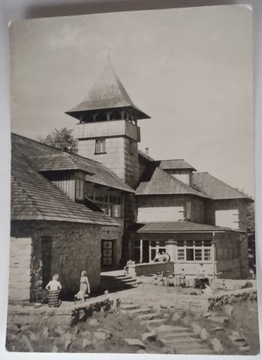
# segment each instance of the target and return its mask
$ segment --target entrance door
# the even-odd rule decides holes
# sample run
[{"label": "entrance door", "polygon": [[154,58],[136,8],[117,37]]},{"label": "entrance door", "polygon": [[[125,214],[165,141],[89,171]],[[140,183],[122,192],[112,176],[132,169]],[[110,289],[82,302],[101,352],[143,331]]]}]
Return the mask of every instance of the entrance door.
[{"label": "entrance door", "polygon": [[148,263],[149,261],[149,241],[144,241],[143,239],[143,263]]},{"label": "entrance door", "polygon": [[42,276],[43,286],[45,287],[52,277],[52,237],[47,236],[43,236],[41,239],[41,243],[42,261]]},{"label": "entrance door", "polygon": [[113,240],[102,240],[101,247],[101,266],[104,267],[112,266],[113,264]]}]

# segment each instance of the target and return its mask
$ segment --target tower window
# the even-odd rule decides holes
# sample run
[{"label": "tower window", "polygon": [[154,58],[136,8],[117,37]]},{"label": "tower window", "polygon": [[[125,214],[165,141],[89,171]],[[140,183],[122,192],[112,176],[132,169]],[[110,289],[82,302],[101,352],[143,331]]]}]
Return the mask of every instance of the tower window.
[{"label": "tower window", "polygon": [[106,139],[96,139],[95,144],[95,154],[99,154],[106,153]]}]

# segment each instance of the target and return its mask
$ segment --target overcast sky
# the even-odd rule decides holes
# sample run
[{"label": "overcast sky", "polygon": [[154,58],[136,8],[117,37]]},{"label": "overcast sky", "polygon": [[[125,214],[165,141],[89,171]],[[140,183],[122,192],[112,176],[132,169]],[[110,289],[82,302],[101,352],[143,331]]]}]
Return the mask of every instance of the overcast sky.
[{"label": "overcast sky", "polygon": [[90,15],[78,17],[40,19],[14,22],[10,28],[11,49],[12,119],[12,131],[19,134],[35,139],[61,127],[75,128],[77,120],[63,113],[83,100],[87,95],[94,82],[106,65],[108,52],[116,72],[136,106],[149,115],[151,119],[139,121],[142,141],[139,145],[140,149],[149,148],[149,155],[156,159],[183,158],[199,171],[206,171],[235,187],[254,195],[253,145],[252,25],[252,13],[247,7],[230,5],[204,8],[165,10]]}]

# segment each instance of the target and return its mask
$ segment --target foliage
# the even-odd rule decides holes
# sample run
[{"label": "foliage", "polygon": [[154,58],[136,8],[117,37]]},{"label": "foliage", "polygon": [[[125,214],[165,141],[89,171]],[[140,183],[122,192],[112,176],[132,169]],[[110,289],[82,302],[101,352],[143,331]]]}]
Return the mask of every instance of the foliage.
[{"label": "foliage", "polygon": [[65,127],[59,130],[56,129],[49,134],[44,138],[40,138],[39,140],[43,143],[48,145],[62,150],[65,151],[73,153],[77,153],[78,149],[77,144],[78,146],[77,138],[76,140],[72,134],[73,130],[72,129],[68,129]]}]

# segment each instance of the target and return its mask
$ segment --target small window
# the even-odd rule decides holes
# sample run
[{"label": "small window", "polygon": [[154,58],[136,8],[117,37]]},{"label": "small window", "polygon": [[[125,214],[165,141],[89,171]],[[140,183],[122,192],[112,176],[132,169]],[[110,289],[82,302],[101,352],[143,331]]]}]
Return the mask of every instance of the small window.
[{"label": "small window", "polygon": [[75,182],[75,199],[78,200],[83,200],[84,198],[84,180],[80,179],[76,179]]},{"label": "small window", "polygon": [[194,261],[194,249],[187,248],[186,251],[186,260],[189,261]]},{"label": "small window", "polygon": [[112,205],[112,216],[115,217],[121,217],[121,205]]},{"label": "small window", "polygon": [[211,259],[211,249],[204,249],[204,260],[206,261],[210,261]]},{"label": "small window", "polygon": [[178,248],[179,247],[183,247],[184,245],[184,241],[182,240],[178,240],[177,243]]},{"label": "small window", "polygon": [[107,153],[106,152],[106,139],[96,139],[95,144],[95,154]]},{"label": "small window", "polygon": [[195,260],[200,261],[202,260],[202,249],[195,249]]},{"label": "small window", "polygon": [[184,260],[184,248],[182,249],[178,249],[177,255],[177,259],[180,260]]}]

